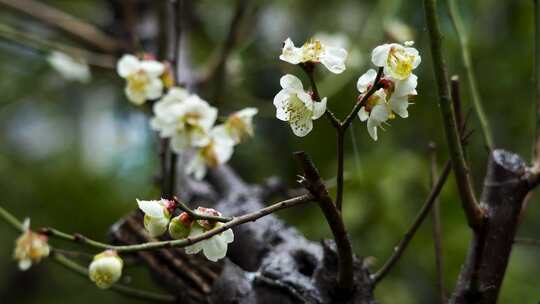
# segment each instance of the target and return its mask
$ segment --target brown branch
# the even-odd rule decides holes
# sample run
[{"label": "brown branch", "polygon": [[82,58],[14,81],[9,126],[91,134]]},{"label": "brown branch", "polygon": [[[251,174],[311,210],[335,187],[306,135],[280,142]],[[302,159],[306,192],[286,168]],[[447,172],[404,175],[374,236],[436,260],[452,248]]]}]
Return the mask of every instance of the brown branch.
[{"label": "brown branch", "polygon": [[352,122],[356,117],[362,106],[364,106],[367,101],[371,96],[373,94],[380,88],[379,81],[382,78],[383,74],[383,69],[381,66],[378,70],[377,74],[372,86],[356,104],[353,109],[349,114],[344,120],[342,124],[342,128],[346,130]]},{"label": "brown branch", "polygon": [[453,75],[451,78],[451,98],[454,112],[459,133],[463,135],[465,127],[465,122],[463,118],[462,106],[460,88],[460,81],[458,75]]},{"label": "brown branch", "polygon": [[26,32],[20,31],[12,27],[5,24],[0,24],[0,37],[4,38],[20,45],[41,51],[48,52],[56,50],[67,54],[76,58],[83,58],[88,64],[105,69],[116,69],[116,59],[114,56],[100,53],[91,52],[87,50],[79,48],[43,38],[38,35]]},{"label": "brown branch", "polygon": [[231,217],[216,216],[200,214],[194,211],[176,197],[173,197],[173,199],[176,203],[178,208],[187,213],[191,218],[191,219],[198,220],[207,220],[221,222],[229,222],[234,219]]},{"label": "brown branch", "polygon": [[[337,141],[336,145],[337,161],[337,187],[335,204],[341,213],[342,207],[344,180],[344,140],[345,134],[348,128],[357,115],[362,106],[366,103],[369,98],[373,94],[379,89],[379,81],[383,74],[383,69],[379,68],[376,78],[371,88],[355,105],[344,121],[340,121],[328,107],[325,113],[327,117],[336,131],[336,137]],[[311,85],[312,93],[312,98],[319,103],[321,99],[314,76],[315,63],[303,63],[299,65],[307,75]]]},{"label": "brown branch", "polygon": [[73,36],[88,45],[106,52],[114,53],[120,50],[121,46],[118,41],[112,38],[93,25],[79,19],[62,11],[38,1],[32,0],[0,0],[0,4],[18,12],[23,13],[39,21],[57,28]]},{"label": "brown branch", "polygon": [[151,250],[176,247],[180,248],[192,245],[198,242],[208,239],[229,229],[248,222],[253,222],[260,218],[276,212],[280,210],[289,208],[312,201],[314,197],[310,194],[307,194],[278,202],[269,206],[253,212],[239,216],[217,228],[208,231],[195,237],[189,237],[184,239],[165,241],[146,242],[141,244],[133,245],[117,246],[93,240],[80,234],[68,234],[52,228],[44,228],[40,230],[41,233],[56,238],[83,244],[92,247],[100,249],[110,249],[119,252],[135,252],[147,250]]},{"label": "brown branch", "polygon": [[436,7],[436,0],[424,0],[426,22],[429,32],[434,72],[436,80],[439,98],[439,104],[444,124],[444,127],[453,168],[462,204],[469,226],[477,230],[483,220],[484,214],[477,201],[472,184],[469,168],[466,162],[457,124],[455,115],[451,101],[450,90],[445,61],[443,56],[442,35],[439,25],[438,17]]},{"label": "brown branch", "polygon": [[427,198],[419,213],[416,217],[412,224],[399,243],[395,248],[393,255],[388,260],[376,273],[371,276],[375,284],[379,283],[389,272],[401,257],[414,235],[429,213],[447,179],[451,169],[451,165],[450,161],[447,161],[442,172]]},{"label": "brown branch", "polygon": [[332,201],[317,169],[309,156],[304,151],[299,151],[294,153],[304,173],[300,181],[311,194],[318,203],[332,231],[338,252],[338,284],[341,290],[347,293],[352,292],[353,282],[353,257],[352,248],[341,214]]}]

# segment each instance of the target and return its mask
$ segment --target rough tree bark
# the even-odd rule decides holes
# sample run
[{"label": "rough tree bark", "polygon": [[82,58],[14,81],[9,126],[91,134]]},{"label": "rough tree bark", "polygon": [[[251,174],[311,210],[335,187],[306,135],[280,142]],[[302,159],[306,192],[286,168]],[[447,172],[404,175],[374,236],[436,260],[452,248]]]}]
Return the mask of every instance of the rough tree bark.
[{"label": "rough tree bark", "polygon": [[485,212],[485,217],[483,223],[474,233],[465,263],[462,269],[453,295],[452,302],[457,303],[496,303],[511,253],[515,235],[519,224],[519,218],[524,202],[525,197],[534,186],[528,169],[525,163],[518,155],[502,150],[494,150],[490,156],[481,199],[481,205]]}]

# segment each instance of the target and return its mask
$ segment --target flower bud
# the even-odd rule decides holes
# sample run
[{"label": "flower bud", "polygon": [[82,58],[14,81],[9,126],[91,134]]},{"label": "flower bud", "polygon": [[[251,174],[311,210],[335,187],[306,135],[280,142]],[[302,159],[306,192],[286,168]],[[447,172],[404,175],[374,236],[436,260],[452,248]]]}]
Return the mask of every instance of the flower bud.
[{"label": "flower bud", "polygon": [[160,200],[155,200],[147,201],[137,200],[139,208],[144,212],[144,226],[148,233],[152,237],[157,237],[165,233],[167,229],[169,223],[170,215],[170,211],[176,203],[168,200],[162,199]]},{"label": "flower bud", "polygon": [[[198,214],[208,216],[221,216],[221,213],[216,210],[211,208],[199,207],[194,211]],[[216,221],[207,220],[203,219],[204,220],[198,220],[197,223],[202,227],[207,230],[212,229],[216,226]]]},{"label": "flower bud", "polygon": [[95,256],[92,262],[89,267],[89,274],[90,280],[94,282],[99,288],[106,289],[111,286],[119,280],[122,274],[123,262],[116,252],[112,250],[107,250]]},{"label": "flower bud", "polygon": [[167,227],[169,223],[169,221],[167,217],[153,217],[145,214],[144,219],[144,226],[148,233],[151,237],[157,237],[162,235],[167,231]]},{"label": "flower bud", "polygon": [[169,232],[170,236],[174,239],[182,239],[188,237],[189,234],[191,230],[191,226],[193,222],[189,216],[186,212],[182,212],[179,216],[172,218],[169,224]]}]

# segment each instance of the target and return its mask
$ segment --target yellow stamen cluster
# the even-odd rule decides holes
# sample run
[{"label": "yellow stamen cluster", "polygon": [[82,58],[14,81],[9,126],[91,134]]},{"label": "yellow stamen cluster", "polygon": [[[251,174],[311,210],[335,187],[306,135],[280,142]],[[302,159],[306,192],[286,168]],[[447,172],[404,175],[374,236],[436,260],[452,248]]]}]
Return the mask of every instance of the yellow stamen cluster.
[{"label": "yellow stamen cluster", "polygon": [[404,78],[408,77],[411,73],[413,69],[414,56],[406,53],[403,49],[394,47],[390,49],[389,55],[387,61],[388,66],[392,68],[393,72],[400,76]]},{"label": "yellow stamen cluster", "polygon": [[318,62],[320,56],[324,49],[322,43],[318,40],[312,38],[306,42],[302,47],[303,51],[303,60],[301,61],[305,62],[309,61]]}]

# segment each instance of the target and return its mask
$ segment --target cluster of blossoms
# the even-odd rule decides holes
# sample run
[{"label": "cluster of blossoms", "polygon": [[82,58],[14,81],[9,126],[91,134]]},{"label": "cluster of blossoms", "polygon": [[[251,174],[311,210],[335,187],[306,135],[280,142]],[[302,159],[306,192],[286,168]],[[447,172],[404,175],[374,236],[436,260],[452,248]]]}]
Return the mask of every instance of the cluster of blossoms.
[{"label": "cluster of blossoms", "polygon": [[[160,137],[170,139],[170,144],[173,151],[179,154],[186,153],[191,158],[186,167],[186,173],[191,174],[198,179],[202,179],[205,175],[208,167],[215,167],[226,162],[231,158],[235,145],[242,142],[253,134],[253,118],[259,111],[255,108],[247,108],[229,115],[224,123],[216,125],[218,110],[200,97],[189,92],[184,88],[172,86],[172,75],[166,64],[150,59],[140,60],[132,55],[124,55],[118,63],[118,74],[127,80],[126,93],[129,100],[138,105],[142,104],[149,100],[159,99],[153,106],[154,117],[150,121],[151,128],[158,132]],[[164,88],[170,89],[163,95]]]},{"label": "cluster of blossoms", "polygon": [[[382,45],[375,48],[372,53],[372,61],[374,65],[383,69],[383,74],[378,84],[379,89],[372,94],[361,108],[358,115],[361,121],[367,121],[368,134],[377,141],[377,129],[382,124],[398,116],[404,118],[408,117],[409,98],[416,95],[417,76],[411,73],[422,61],[417,50],[412,47],[413,42],[405,42],[405,45],[395,43]],[[300,80],[295,76],[288,74],[281,78],[280,83],[282,88],[274,98],[273,102],[276,109],[276,117],[280,120],[289,122],[294,134],[301,137],[306,135],[313,129],[313,121],[322,116],[326,111],[327,99],[313,100],[313,92],[306,92]],[[326,45],[315,39],[311,39],[301,47],[295,47],[292,41],[288,38],[284,43],[280,59],[289,63],[310,68],[310,66],[321,62],[330,72],[338,74],[344,71],[348,53],[345,49]],[[371,90],[378,74],[374,69],[370,69],[357,80],[357,88],[360,92],[359,101]]]},{"label": "cluster of blossoms", "polygon": [[[221,227],[223,223],[203,219],[197,220],[193,219],[189,214],[183,212],[176,216],[173,216],[176,205],[174,201],[163,199],[147,201],[138,200],[138,205],[144,214],[144,226],[150,236],[155,237],[159,237],[168,231],[171,238],[176,239],[192,238],[211,230]],[[234,235],[232,229],[228,229],[223,232],[189,246],[185,247],[185,252],[189,254],[195,254],[203,251],[206,258],[214,262],[226,256],[228,244],[234,241]],[[210,208],[199,207],[193,211],[197,214],[205,216],[221,216],[220,212]]]},{"label": "cluster of blossoms", "polygon": [[[297,77],[288,74],[281,77],[280,84],[282,89],[274,98],[273,103],[276,108],[276,117],[281,120],[289,122],[294,134],[300,137],[307,135],[313,128],[313,121],[321,117],[326,112],[326,98],[323,98],[319,101],[313,100],[313,94],[304,90],[302,83]],[[320,40],[315,39],[311,39],[300,47],[296,47],[289,37],[284,43],[282,53],[279,58],[284,61],[295,65],[300,64],[307,65],[321,62],[331,73],[340,74],[345,70],[345,64],[348,54],[346,49],[324,45]]]},{"label": "cluster of blossoms", "polygon": [[50,250],[47,239],[47,236],[34,232],[30,228],[30,220],[26,219],[23,224],[23,234],[17,239],[14,253],[14,257],[18,262],[19,269],[24,271],[30,268],[35,263],[39,263],[42,258],[48,257]]},{"label": "cluster of blossoms", "polygon": [[[375,66],[383,68],[383,76],[380,81],[381,88],[368,98],[366,104],[362,107],[358,113],[360,121],[367,121],[367,129],[370,136],[377,141],[377,128],[389,120],[394,119],[397,115],[403,118],[408,118],[408,111],[409,99],[417,94],[417,76],[411,72],[421,63],[421,58],[417,50],[412,47],[413,42],[407,42],[403,45],[394,43],[382,45],[375,48],[372,53],[372,61]],[[370,69],[357,80],[357,88],[360,93],[360,98],[370,90],[374,84],[377,74],[376,70]]]}]

